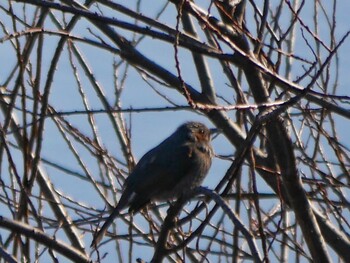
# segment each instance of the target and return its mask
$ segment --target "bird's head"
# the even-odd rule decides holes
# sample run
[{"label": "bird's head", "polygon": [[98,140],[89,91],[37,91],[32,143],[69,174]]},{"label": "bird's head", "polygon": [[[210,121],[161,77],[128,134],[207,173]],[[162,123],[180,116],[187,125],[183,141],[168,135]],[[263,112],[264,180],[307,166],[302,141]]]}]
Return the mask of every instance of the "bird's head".
[{"label": "bird's head", "polygon": [[209,129],[203,124],[199,122],[187,122],[179,127],[177,131],[178,132],[182,134],[188,139],[189,139],[194,142],[200,142],[209,143],[211,139],[211,134],[213,133],[214,129],[213,130]]}]

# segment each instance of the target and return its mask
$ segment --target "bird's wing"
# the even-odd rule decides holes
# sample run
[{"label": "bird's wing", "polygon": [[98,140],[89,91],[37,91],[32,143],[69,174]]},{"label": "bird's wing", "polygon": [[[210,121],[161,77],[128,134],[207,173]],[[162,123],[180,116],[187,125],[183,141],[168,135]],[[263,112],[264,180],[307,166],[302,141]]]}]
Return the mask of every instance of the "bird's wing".
[{"label": "bird's wing", "polygon": [[118,204],[109,217],[105,222],[102,227],[94,236],[91,246],[97,246],[107,230],[115,218],[123,208],[130,204],[131,211],[136,211],[143,207],[147,203],[155,196],[163,191],[169,191],[190,172],[191,167],[193,167],[193,148],[186,144],[178,145],[177,143],[166,140],[158,146],[147,153],[143,156],[127,179],[125,188],[121,198]]},{"label": "bird's wing", "polygon": [[184,177],[188,174],[193,164],[191,158],[193,149],[184,143],[183,145],[176,145],[176,147],[172,147],[160,145],[143,156],[127,180],[127,186],[133,189],[139,195],[148,200],[161,191],[168,190],[172,188]]}]

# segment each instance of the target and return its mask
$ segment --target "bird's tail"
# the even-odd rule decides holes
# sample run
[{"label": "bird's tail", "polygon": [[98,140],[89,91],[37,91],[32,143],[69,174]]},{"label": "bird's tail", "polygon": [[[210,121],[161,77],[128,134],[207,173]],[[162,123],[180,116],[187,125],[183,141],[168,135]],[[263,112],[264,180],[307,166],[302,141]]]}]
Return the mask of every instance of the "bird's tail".
[{"label": "bird's tail", "polygon": [[105,234],[110,225],[112,224],[115,218],[119,215],[120,211],[121,210],[117,207],[116,207],[99,230],[95,232],[94,237],[91,244],[91,247],[97,247],[97,246]]},{"label": "bird's tail", "polygon": [[135,193],[134,193],[127,188],[126,188],[123,194],[116,207],[115,207],[110,215],[102,226],[99,230],[95,232],[93,240],[91,244],[91,247],[97,247],[97,246],[105,234],[110,225],[111,225],[116,217],[119,216],[121,210],[128,206],[130,201],[135,197]]}]

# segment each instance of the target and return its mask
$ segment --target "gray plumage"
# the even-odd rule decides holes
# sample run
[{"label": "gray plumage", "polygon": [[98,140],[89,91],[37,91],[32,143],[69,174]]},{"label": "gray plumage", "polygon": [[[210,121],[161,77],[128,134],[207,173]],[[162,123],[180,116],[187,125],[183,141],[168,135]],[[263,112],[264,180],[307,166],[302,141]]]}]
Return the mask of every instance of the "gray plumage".
[{"label": "gray plumage", "polygon": [[196,187],[200,186],[210,167],[213,151],[210,142],[211,132],[204,124],[197,122],[189,122],[180,126],[173,134],[143,156],[125,182],[123,193],[119,202],[109,217],[101,228],[96,234],[92,242],[92,246],[98,244],[107,230],[114,220],[124,208],[129,207],[129,212],[137,212],[150,202],[156,200],[160,201],[173,199],[185,195]]}]

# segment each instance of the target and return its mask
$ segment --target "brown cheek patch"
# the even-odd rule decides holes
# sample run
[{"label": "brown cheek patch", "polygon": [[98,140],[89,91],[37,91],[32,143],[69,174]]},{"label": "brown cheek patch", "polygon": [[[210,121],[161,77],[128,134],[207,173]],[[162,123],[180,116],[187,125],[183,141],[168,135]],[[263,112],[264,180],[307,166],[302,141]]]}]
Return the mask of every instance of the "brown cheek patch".
[{"label": "brown cheek patch", "polygon": [[196,136],[198,141],[205,141],[205,142],[209,140],[207,135],[205,134],[201,134],[200,133],[196,134]]}]

